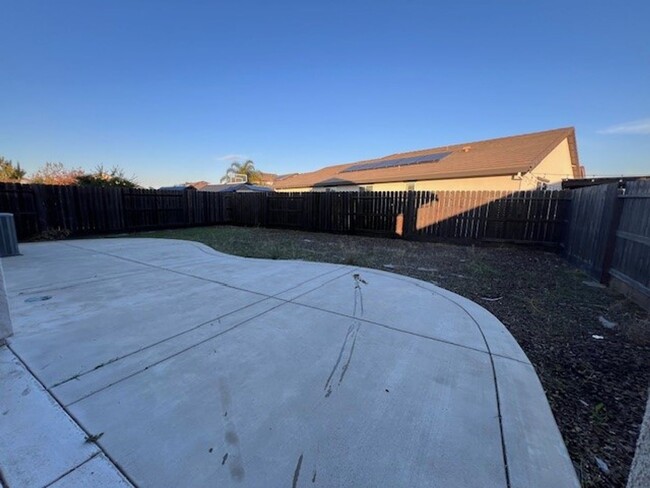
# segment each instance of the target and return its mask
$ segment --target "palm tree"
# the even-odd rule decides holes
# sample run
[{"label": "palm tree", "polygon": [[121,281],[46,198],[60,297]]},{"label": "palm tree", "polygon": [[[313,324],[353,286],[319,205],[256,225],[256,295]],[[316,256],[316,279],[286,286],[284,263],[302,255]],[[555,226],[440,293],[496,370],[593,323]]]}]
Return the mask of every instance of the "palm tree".
[{"label": "palm tree", "polygon": [[221,178],[221,182],[225,183],[231,180],[235,175],[246,175],[248,183],[261,183],[261,173],[256,169],[253,161],[249,160],[243,163],[239,162],[233,162],[226,172],[225,176]]}]

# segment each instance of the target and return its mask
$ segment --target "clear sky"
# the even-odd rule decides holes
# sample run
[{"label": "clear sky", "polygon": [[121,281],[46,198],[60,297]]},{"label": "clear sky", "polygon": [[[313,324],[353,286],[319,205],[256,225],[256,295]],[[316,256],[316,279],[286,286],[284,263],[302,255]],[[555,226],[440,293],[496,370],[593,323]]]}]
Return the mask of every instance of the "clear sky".
[{"label": "clear sky", "polygon": [[252,159],[260,170],[279,173],[296,172],[398,152],[567,126],[576,126],[580,158],[590,174],[650,174],[650,4],[647,0],[611,1],[408,1],[234,1],[0,0],[0,155],[19,162],[30,172],[49,160],[92,170],[98,163],[120,166],[146,187],[195,180],[218,181],[233,158]]}]

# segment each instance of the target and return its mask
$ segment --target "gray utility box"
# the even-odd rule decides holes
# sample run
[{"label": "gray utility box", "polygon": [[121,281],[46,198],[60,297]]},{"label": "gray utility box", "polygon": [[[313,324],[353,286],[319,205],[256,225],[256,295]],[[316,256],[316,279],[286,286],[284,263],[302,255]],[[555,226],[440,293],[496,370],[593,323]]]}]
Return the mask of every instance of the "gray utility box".
[{"label": "gray utility box", "polygon": [[17,236],[13,214],[7,213],[0,213],[0,257],[3,257],[19,255],[18,243]]}]

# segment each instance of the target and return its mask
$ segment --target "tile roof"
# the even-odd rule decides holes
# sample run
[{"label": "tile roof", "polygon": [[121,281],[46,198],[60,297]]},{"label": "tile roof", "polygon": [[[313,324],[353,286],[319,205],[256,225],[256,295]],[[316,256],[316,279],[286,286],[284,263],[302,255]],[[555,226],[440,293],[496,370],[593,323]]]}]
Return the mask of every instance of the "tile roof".
[{"label": "tile roof", "polygon": [[[440,147],[391,155],[381,158],[326,167],[313,172],[299,174],[275,182],[275,189],[281,189],[391,182],[506,175],[527,172],[539,164],[559,143],[567,137],[575,176],[580,178],[581,174],[577,152],[574,127],[569,127],[533,133]],[[429,155],[444,152],[452,153],[438,161],[377,169],[369,169],[354,171],[345,171],[353,166],[371,162]]]},{"label": "tile roof", "polygon": [[207,185],[201,188],[199,191],[206,192],[222,192],[226,193],[239,192],[271,192],[274,190],[271,188],[266,186],[262,186],[245,183],[228,183],[226,184],[217,184]]}]

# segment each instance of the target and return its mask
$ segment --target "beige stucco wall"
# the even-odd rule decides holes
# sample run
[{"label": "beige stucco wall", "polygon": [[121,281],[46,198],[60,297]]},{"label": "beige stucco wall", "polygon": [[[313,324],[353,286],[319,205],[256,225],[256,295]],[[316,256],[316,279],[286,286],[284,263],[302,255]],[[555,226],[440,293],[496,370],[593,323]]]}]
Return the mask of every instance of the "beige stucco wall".
[{"label": "beige stucco wall", "polygon": [[547,184],[549,188],[560,188],[562,179],[573,178],[573,170],[571,164],[571,158],[568,140],[565,139],[542,160],[540,164],[531,171],[532,175],[549,181]]},{"label": "beige stucco wall", "polygon": [[[538,184],[545,183],[549,189],[560,188],[562,179],[574,177],[571,165],[571,157],[567,138],[548,154],[531,172],[518,176],[512,175],[416,181],[414,188],[417,191],[478,190],[513,191],[532,190],[538,188]],[[409,182],[393,182],[389,183],[379,183],[364,185],[350,185],[331,187],[330,190],[343,191],[358,191],[360,187],[372,186],[372,191],[405,191],[409,189]],[[280,192],[292,192],[327,191],[327,188],[320,187],[312,188],[277,189]]]},{"label": "beige stucco wall", "polygon": [[[523,175],[521,179],[517,179],[512,176],[482,177],[439,180],[429,180],[413,182],[415,191],[473,190],[491,190],[514,191],[533,189],[537,187],[537,181],[529,175]],[[409,182],[393,182],[391,183],[377,183],[370,185],[361,185],[362,187],[371,186],[373,191],[405,191],[409,189]],[[311,188],[278,189],[277,192],[304,192],[315,191],[322,192],[328,189],[321,187]],[[340,191],[359,191],[360,185],[345,185],[330,188],[333,190]]]}]

